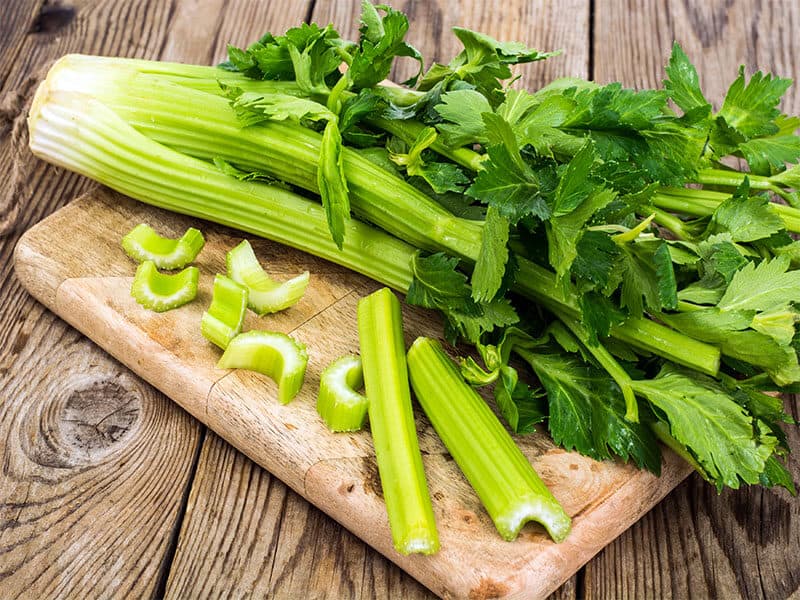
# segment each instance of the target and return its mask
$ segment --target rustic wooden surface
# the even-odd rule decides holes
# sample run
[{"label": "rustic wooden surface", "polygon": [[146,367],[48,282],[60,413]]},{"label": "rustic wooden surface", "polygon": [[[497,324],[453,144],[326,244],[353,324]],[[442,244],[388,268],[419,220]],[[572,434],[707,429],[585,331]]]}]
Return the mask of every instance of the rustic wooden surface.
[{"label": "rustic wooden surface", "polygon": [[[11,251],[22,232],[91,185],[79,177],[54,169],[20,153],[25,104],[50,60],[70,51],[206,62],[220,58],[227,40],[244,43],[268,28],[277,31],[304,18],[333,19],[352,35],[356,2],[139,1],[118,0],[61,2],[8,0],[0,5],[0,218],[0,435],[5,441],[0,452],[0,579],[4,596],[212,596],[257,593],[283,597],[426,597],[429,592],[193,421],[185,413],[35,303],[20,287],[11,270]],[[673,37],[679,39],[699,65],[710,97],[719,99],[739,62],[798,78],[800,8],[795,1],[625,2],[542,2],[395,2],[413,16],[416,43],[427,56],[446,57],[453,47],[444,30],[454,22],[546,48],[563,47],[567,55],[538,70],[536,65],[525,68],[525,83],[530,86],[555,75],[573,74],[640,85],[657,83]],[[560,597],[712,597],[783,598],[796,594],[800,581],[796,548],[800,542],[798,503],[781,492],[753,490],[716,494],[694,476],[595,559],[556,594]],[[784,109],[800,112],[796,90]],[[258,587],[241,587],[246,581],[258,581]],[[200,577],[191,569],[207,564]],[[798,460],[790,464],[798,480]],[[799,417],[796,402],[789,409]]]}]

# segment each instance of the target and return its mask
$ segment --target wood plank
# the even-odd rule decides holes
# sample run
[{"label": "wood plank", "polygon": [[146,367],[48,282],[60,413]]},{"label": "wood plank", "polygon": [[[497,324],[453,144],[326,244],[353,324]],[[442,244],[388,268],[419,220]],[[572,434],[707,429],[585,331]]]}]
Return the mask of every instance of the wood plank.
[{"label": "wood plank", "polygon": [[0,438],[6,441],[0,449],[0,577],[5,597],[67,597],[154,596],[166,578],[165,562],[170,556],[200,442],[201,426],[162,394],[153,389],[39,305],[22,287],[12,272],[12,251],[23,231],[94,183],[36,160],[27,151],[25,117],[34,89],[51,61],[69,51],[156,57],[166,30],[169,8],[160,2],[78,1],[65,4],[18,0],[3,5],[0,64],[0,171],[4,184],[0,193]]},{"label": "wood plank", "polygon": [[[58,597],[153,597],[162,576],[163,558],[168,553],[172,532],[178,525],[201,427],[165,396],[139,380],[92,343],[38,305],[29,303],[26,313],[13,320],[20,325],[13,343],[3,347],[0,359],[5,366],[0,377],[0,465],[0,582],[3,598]],[[2,329],[7,333],[6,319],[1,318]]]},{"label": "wood plank", "polygon": [[[226,446],[214,435],[207,436],[167,589],[168,597],[245,596],[255,595],[282,598],[329,596],[356,598],[390,597],[423,598],[431,593],[369,546],[362,543],[268,473]],[[539,86],[558,76],[588,76],[589,2],[570,0],[566,7],[575,21],[559,18],[562,9],[547,1],[514,3],[496,14],[484,3],[463,2],[395,3],[394,7],[407,12],[412,22],[410,40],[428,57],[446,61],[459,50],[457,40],[449,31],[452,26],[459,25],[485,31],[502,39],[520,39],[540,49],[564,48],[564,56],[544,63],[523,66],[524,85]],[[357,38],[359,2],[317,1],[311,19],[321,24],[334,23],[344,37]],[[278,33],[301,20],[280,23],[271,14],[249,35],[230,39],[243,46],[267,30]],[[571,577],[553,597],[565,600],[576,597],[577,576]],[[225,507],[226,518],[209,518],[209,510]],[[399,81],[409,76],[410,64],[392,74]],[[281,502],[289,508],[280,512],[271,507],[271,502]],[[224,32],[218,35],[218,52],[226,38]],[[305,541],[301,547],[296,544],[298,534]]]},{"label": "wood plank", "polygon": [[[719,495],[695,475],[593,560],[585,570],[586,598],[628,597],[659,598],[715,597],[726,598],[786,598],[800,589],[800,574],[795,550],[800,542],[800,506],[786,492],[760,489],[727,490]],[[797,80],[800,75],[800,44],[795,33],[800,25],[800,6],[796,1],[748,2],[740,0],[694,3],[661,0],[657,2],[609,3],[595,13],[595,77],[599,82],[620,81],[629,86],[648,87],[660,84],[673,39],[678,40],[696,65],[707,97],[719,106],[739,64],[745,64],[749,73],[762,68]],[[782,108],[792,114],[800,113],[800,94],[796,86],[790,90]],[[792,448],[800,448],[800,436],[795,428],[790,428],[789,437]],[[800,463],[795,456],[789,463],[795,480],[800,480]],[[787,404],[797,418],[797,400]]]},{"label": "wood plank", "polygon": [[210,433],[203,446],[196,479],[191,492],[174,564],[167,586],[166,598],[262,597],[279,598],[395,598],[421,599],[435,597],[414,580],[309,503],[214,434]]}]

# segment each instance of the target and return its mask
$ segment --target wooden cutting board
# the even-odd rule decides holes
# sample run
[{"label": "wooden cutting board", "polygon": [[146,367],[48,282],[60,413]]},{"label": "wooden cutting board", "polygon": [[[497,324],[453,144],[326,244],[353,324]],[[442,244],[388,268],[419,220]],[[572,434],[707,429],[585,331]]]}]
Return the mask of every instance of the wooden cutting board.
[{"label": "wooden cutting board", "polygon": [[[688,475],[690,468],[672,453],[666,453],[661,478],[617,462],[599,462],[559,449],[543,434],[518,437],[520,447],[573,519],[573,530],[565,542],[554,545],[538,524],[527,524],[516,541],[504,543],[458,468],[418,409],[417,426],[441,541],[441,551],[433,556],[401,556],[393,549],[370,436],[366,433],[330,434],[316,415],[315,402],[321,369],[343,353],[357,352],[356,303],[379,286],[375,282],[331,263],[272,242],[250,238],[257,255],[271,275],[284,279],[308,269],[312,281],[302,301],[282,313],[261,318],[250,314],[244,328],[277,330],[290,334],[307,345],[310,359],[305,384],[299,396],[286,407],[276,402],[276,386],[267,378],[251,372],[215,369],[220,352],[200,335],[200,316],[210,302],[213,275],[225,269],[225,253],[242,239],[242,233],[146,206],[101,187],[66,206],[25,233],[15,251],[17,276],[37,299],[247,455],[441,596],[476,599],[502,597],[540,598],[554,590],[602,548],[632,524]],[[208,242],[196,262],[202,272],[197,300],[179,309],[159,314],[142,309],[128,294],[135,266],[118,245],[123,235],[139,222],[146,222],[165,235],[178,236],[190,225],[202,229]],[[404,305],[404,320],[407,345],[419,335],[440,336],[441,323],[432,312]]]}]

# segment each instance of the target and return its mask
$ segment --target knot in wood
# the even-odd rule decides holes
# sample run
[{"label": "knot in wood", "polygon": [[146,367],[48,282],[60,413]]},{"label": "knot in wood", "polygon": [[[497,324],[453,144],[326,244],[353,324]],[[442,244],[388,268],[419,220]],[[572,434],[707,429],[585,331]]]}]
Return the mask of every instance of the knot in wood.
[{"label": "knot in wood", "polygon": [[38,418],[29,420],[27,455],[39,465],[60,468],[66,468],[96,464],[113,451],[123,446],[135,430],[142,410],[142,398],[132,378],[115,376],[109,379],[87,375],[82,375],[64,383],[64,391],[48,403],[40,407]]}]

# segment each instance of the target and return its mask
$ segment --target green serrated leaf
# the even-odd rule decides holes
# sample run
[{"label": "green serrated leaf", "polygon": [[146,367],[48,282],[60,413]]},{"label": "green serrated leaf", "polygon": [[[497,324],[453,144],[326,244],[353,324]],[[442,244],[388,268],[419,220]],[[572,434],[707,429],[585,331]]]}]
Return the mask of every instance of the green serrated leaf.
[{"label": "green serrated leaf", "polygon": [[501,286],[505,273],[505,269],[509,254],[507,245],[509,234],[509,220],[501,216],[495,208],[489,207],[482,232],[482,239],[480,252],[476,262],[471,281],[472,285],[472,297],[477,302],[487,302],[494,298]]}]

